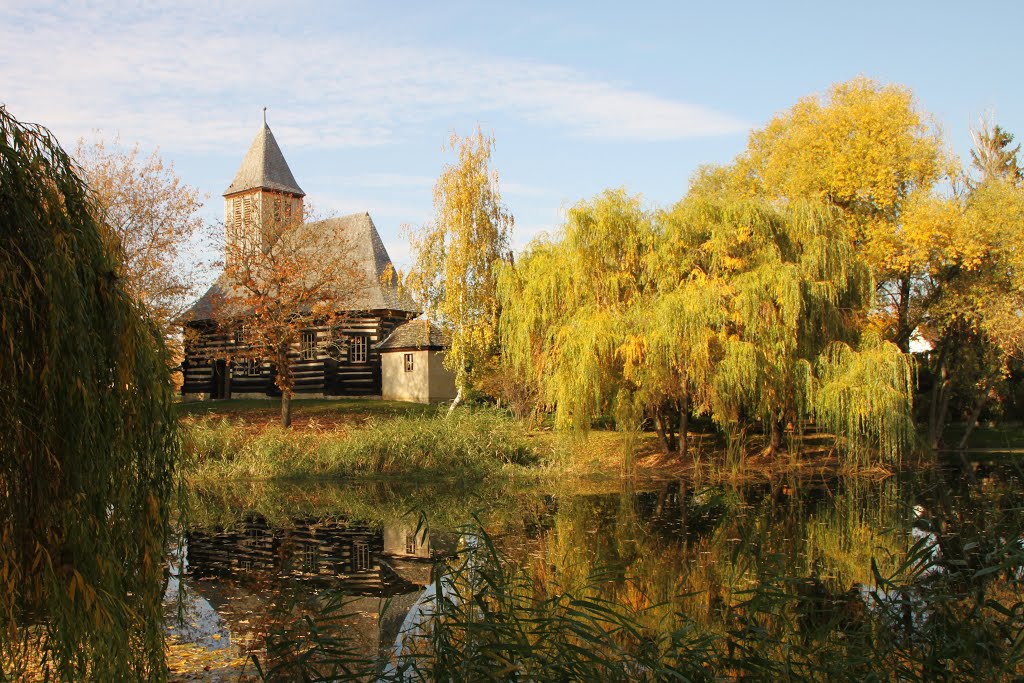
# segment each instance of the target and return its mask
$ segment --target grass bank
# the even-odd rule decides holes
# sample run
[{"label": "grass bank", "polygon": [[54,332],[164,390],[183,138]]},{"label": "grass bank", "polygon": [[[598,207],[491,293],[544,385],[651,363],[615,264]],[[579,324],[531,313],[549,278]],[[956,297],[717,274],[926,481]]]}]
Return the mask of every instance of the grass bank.
[{"label": "grass bank", "polygon": [[268,425],[253,429],[251,424],[221,416],[185,420],[184,442],[187,459],[187,476],[195,482],[235,479],[279,479],[396,477],[476,479],[508,469],[538,464],[537,450],[519,424],[499,412],[490,410],[459,410],[446,420],[432,413],[367,417],[361,424],[337,425],[331,428],[284,429]]}]

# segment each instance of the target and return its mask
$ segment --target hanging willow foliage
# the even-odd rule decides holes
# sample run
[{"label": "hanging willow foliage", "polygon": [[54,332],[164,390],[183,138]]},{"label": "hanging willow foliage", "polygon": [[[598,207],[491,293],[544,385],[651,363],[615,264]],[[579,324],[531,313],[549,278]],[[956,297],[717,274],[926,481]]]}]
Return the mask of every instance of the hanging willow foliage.
[{"label": "hanging willow foliage", "polygon": [[895,345],[871,333],[865,334],[858,350],[839,342],[830,344],[818,360],[818,380],[810,403],[821,425],[843,437],[846,442],[845,451],[856,465],[869,466],[876,452],[885,463],[898,464],[913,442],[912,400],[914,384],[912,359]]},{"label": "hanging willow foliage", "polygon": [[[791,202],[783,205],[721,193],[689,196],[669,211],[654,216],[622,191],[609,191],[570,210],[561,240],[535,242],[514,267],[504,268],[498,283],[504,358],[514,370],[535,384],[560,425],[586,429],[595,416],[612,415],[620,426],[635,426],[645,416],[652,420],[667,451],[674,441],[680,456],[687,452],[685,433],[690,414],[707,414],[730,434],[759,422],[773,451],[780,449],[782,431],[787,423],[799,429],[816,414],[848,444],[856,458],[872,451],[893,462],[906,447],[911,387],[894,379],[907,360],[891,356],[896,351],[867,342],[860,352],[852,351],[872,302],[874,286],[868,265],[856,251],[850,228],[840,212],[819,202]],[[877,372],[864,371],[857,363],[882,362]]]},{"label": "hanging willow foliage", "polygon": [[165,676],[161,605],[164,552],[177,446],[167,369],[157,330],[124,291],[114,254],[94,216],[93,205],[69,158],[45,128],[21,124],[0,106],[0,395],[4,404],[0,416],[0,680],[20,679],[27,667],[59,681],[162,680]]},{"label": "hanging willow foliage", "polygon": [[612,415],[627,423],[636,423],[635,382],[624,377],[624,347],[630,343],[634,313],[643,301],[646,273],[645,259],[651,250],[653,234],[650,214],[643,209],[638,199],[620,190],[606,192],[590,202],[581,202],[570,209],[561,240],[535,242],[514,267],[503,267],[497,284],[504,360],[517,371],[537,385],[547,407],[554,408],[557,424],[586,430],[595,416]]}]

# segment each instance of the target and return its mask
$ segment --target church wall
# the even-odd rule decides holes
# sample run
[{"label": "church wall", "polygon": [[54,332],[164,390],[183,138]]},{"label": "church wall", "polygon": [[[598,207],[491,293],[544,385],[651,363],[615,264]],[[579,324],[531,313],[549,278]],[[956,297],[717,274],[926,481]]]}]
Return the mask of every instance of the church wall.
[{"label": "church wall", "polygon": [[[294,380],[295,397],[381,396],[381,354],[373,347],[409,317],[404,312],[381,312],[377,314],[355,314],[339,328],[331,329],[325,326],[312,327],[307,330],[315,335],[311,358],[304,357],[301,343],[293,345],[289,354]],[[187,336],[182,396],[202,395],[208,397],[215,393],[215,377],[217,362],[224,362],[228,397],[248,398],[281,396],[273,381],[273,368],[269,362],[262,361],[258,375],[249,375],[247,360],[252,354],[247,344],[235,342],[234,328],[219,329],[208,323],[193,326]],[[365,354],[365,360],[354,358],[353,346],[361,347],[356,353]]]}]

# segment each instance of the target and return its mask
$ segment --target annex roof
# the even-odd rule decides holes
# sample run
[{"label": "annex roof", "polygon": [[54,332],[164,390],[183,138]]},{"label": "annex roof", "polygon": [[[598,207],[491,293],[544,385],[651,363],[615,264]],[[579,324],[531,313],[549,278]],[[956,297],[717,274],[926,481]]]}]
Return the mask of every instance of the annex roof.
[{"label": "annex roof", "polygon": [[[358,290],[341,304],[341,310],[352,311],[388,310],[412,312],[416,310],[409,298],[400,292],[393,278],[385,279],[392,262],[369,213],[358,213],[296,226],[295,240],[317,250],[317,260],[325,258],[343,259],[352,264],[359,280]],[[249,313],[233,303],[240,298],[240,292],[223,273],[210,288],[185,314],[183,319],[194,321],[242,316]],[[323,253],[333,248],[333,253]]]},{"label": "annex roof", "polygon": [[394,351],[416,349],[448,349],[451,345],[450,336],[438,326],[425,319],[417,319],[398,326],[386,339],[376,345],[376,349],[380,351]]},{"label": "annex roof", "polygon": [[265,122],[251,144],[233,181],[225,191],[224,196],[248,190],[261,188],[291,193],[301,196],[305,194],[296,181],[269,126]]}]

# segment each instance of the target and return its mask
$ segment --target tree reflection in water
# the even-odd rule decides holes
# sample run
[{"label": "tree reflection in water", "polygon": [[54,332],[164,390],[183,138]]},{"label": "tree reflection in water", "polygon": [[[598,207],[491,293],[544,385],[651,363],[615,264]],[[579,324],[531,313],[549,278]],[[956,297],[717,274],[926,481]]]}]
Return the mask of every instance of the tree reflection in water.
[{"label": "tree reflection in water", "polygon": [[[691,677],[815,678],[1006,679],[1022,674],[1021,535],[1023,515],[1021,476],[1015,468],[979,468],[977,487],[940,474],[883,480],[778,481],[734,488],[673,480],[647,488],[553,495],[528,490],[493,492],[488,506],[469,496],[457,501],[439,491],[419,490],[424,507],[443,505],[444,528],[418,529],[417,520],[395,514],[397,507],[416,508],[416,495],[391,489],[369,503],[360,489],[325,489],[321,516],[307,495],[301,514],[287,515],[288,490],[269,491],[231,509],[245,510],[231,528],[195,528],[189,533],[187,585],[217,613],[236,646],[247,648],[277,673],[315,670],[338,677],[408,677],[499,680],[592,676],[652,679],[685,671]],[[480,533],[482,546],[472,549],[463,541]]]}]

